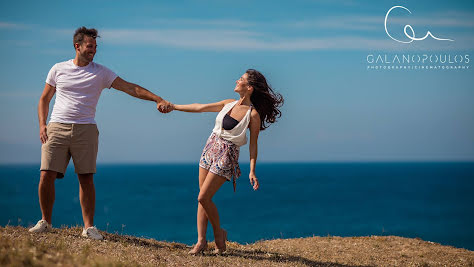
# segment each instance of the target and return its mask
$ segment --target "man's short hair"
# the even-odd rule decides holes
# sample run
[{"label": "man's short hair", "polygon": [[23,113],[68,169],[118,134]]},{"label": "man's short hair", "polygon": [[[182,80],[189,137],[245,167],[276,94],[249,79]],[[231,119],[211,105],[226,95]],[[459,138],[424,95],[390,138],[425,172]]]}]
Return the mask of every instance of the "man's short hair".
[{"label": "man's short hair", "polygon": [[76,30],[73,39],[73,46],[76,43],[82,44],[84,40],[84,36],[86,35],[94,39],[101,36],[98,36],[98,32],[97,30],[93,28],[89,29],[83,26],[77,29]]}]

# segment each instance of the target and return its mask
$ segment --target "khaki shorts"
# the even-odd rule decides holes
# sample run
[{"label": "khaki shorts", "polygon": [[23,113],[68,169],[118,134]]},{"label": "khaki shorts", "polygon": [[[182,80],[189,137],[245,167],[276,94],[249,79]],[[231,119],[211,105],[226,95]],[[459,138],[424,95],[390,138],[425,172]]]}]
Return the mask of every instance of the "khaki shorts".
[{"label": "khaki shorts", "polygon": [[98,140],[99,132],[96,124],[73,124],[50,122],[47,127],[47,134],[48,138],[47,142],[42,145],[41,162],[41,166],[40,170],[58,171],[57,178],[63,178],[71,156],[73,159],[76,174],[81,174],[96,173],[96,161],[98,150]]}]

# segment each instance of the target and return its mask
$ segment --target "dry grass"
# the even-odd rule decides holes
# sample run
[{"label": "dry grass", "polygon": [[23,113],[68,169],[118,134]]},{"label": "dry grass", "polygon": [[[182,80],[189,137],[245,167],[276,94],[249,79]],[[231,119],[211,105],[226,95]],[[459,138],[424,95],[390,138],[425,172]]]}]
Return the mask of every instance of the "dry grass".
[{"label": "dry grass", "polygon": [[349,237],[315,237],[295,239],[283,239],[260,241],[253,244],[244,245],[233,242],[228,242],[228,253],[223,256],[214,256],[211,252],[215,245],[211,244],[208,251],[202,256],[191,256],[186,253],[190,248],[183,244],[157,241],[156,240],[104,233],[106,240],[102,241],[91,240],[80,237],[81,227],[55,229],[52,233],[40,234],[31,234],[23,227],[8,227],[0,227],[0,266],[50,266],[54,265],[71,266],[255,266],[474,266],[474,252],[421,240],[391,236]]}]

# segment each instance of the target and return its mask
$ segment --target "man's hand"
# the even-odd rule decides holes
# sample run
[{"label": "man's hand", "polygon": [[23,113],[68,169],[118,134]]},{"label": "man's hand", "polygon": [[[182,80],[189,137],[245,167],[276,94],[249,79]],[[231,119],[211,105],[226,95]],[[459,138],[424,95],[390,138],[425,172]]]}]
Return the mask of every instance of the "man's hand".
[{"label": "man's hand", "polygon": [[167,113],[171,112],[174,108],[173,104],[165,100],[161,100],[160,102],[157,102],[157,109],[162,113]]},{"label": "man's hand", "polygon": [[47,127],[46,125],[42,125],[41,127],[40,125],[40,139],[42,143],[42,144],[46,143],[47,139],[48,139],[47,132]]}]

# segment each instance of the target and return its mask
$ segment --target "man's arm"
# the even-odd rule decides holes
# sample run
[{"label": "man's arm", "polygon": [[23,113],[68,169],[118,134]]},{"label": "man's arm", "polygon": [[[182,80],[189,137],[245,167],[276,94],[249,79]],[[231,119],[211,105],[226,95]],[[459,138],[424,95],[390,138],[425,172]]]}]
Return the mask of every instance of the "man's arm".
[{"label": "man's arm", "polygon": [[48,138],[47,133],[47,127],[46,123],[48,115],[49,107],[50,102],[56,91],[56,87],[53,86],[47,83],[46,83],[42,94],[39,101],[38,108],[38,116],[40,132],[40,139],[43,144],[47,141]]},{"label": "man's arm", "polygon": [[154,94],[148,90],[136,84],[130,83],[126,81],[119,77],[117,77],[113,82],[111,86],[113,88],[124,92],[134,97],[142,99],[156,102],[158,110],[165,113],[171,111],[171,105],[169,102]]}]

